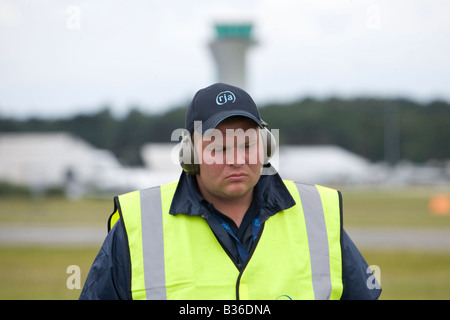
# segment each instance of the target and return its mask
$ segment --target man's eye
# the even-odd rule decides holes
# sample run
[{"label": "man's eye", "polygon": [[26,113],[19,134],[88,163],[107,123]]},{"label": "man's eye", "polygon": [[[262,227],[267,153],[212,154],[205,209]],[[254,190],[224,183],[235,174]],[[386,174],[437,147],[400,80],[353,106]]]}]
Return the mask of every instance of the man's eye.
[{"label": "man's eye", "polygon": [[256,145],[256,142],[251,142],[247,144],[244,146],[248,149],[255,147],[256,147],[257,143]]}]

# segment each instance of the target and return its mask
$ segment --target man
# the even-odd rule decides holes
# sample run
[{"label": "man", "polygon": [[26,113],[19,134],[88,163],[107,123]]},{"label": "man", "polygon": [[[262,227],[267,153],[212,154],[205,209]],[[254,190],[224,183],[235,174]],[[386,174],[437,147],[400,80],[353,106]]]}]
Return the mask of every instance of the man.
[{"label": "man", "polygon": [[186,112],[186,130],[181,143],[180,162],[183,168],[179,181],[158,187],[130,193],[115,198],[115,212],[110,219],[110,230],[86,280],[80,299],[377,299],[381,292],[378,285],[373,285],[373,276],[368,270],[368,265],[342,227],[342,203],[340,192],[325,187],[304,185],[281,179],[268,162],[275,149],[275,142],[251,97],[240,88],[219,83],[198,91]]}]

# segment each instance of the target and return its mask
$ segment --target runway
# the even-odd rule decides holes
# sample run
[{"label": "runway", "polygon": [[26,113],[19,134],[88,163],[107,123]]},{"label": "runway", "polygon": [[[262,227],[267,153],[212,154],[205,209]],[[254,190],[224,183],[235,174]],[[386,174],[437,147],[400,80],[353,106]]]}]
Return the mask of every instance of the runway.
[{"label": "runway", "polygon": [[61,227],[55,226],[47,227],[34,227],[10,226],[6,227],[1,225],[0,230],[0,246],[54,246],[58,247],[73,246],[100,246],[107,234],[106,225],[104,228],[94,227]]},{"label": "runway", "polygon": [[378,249],[383,250],[387,249],[394,250],[410,250],[415,251],[450,252],[450,229],[430,228],[398,228],[353,227],[345,229],[358,248],[365,249]]},{"label": "runway", "polygon": [[[437,228],[396,228],[350,227],[345,229],[358,248],[362,249],[391,250],[406,250],[421,251],[450,252],[450,230]],[[58,226],[47,227],[0,226],[0,246],[47,246],[51,247],[84,246],[96,246],[100,247],[107,234],[106,227],[102,228],[96,227],[56,227]]]}]

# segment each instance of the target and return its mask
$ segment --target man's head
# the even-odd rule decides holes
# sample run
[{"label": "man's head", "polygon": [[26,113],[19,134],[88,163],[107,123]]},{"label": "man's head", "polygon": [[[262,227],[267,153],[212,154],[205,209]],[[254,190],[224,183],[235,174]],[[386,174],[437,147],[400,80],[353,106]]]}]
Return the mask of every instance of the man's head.
[{"label": "man's head", "polygon": [[186,112],[186,128],[189,132],[193,142],[192,154],[195,154],[196,164],[182,165],[185,171],[192,174],[196,174],[200,188],[223,198],[231,197],[239,197],[253,189],[259,179],[264,160],[264,146],[266,142],[262,141],[260,131],[266,133],[265,122],[261,120],[259,112],[253,100],[244,90],[230,85],[218,83],[203,89],[197,92]]},{"label": "man's head", "polygon": [[194,131],[202,133],[209,129],[213,129],[226,118],[234,116],[243,116],[252,119],[260,128],[264,128],[264,123],[261,119],[258,109],[255,103],[248,93],[237,87],[221,83],[216,83],[197,92],[187,110],[185,120],[185,127],[192,135]]},{"label": "man's head", "polygon": [[258,125],[252,120],[246,117],[238,116],[234,116],[226,119],[219,123],[215,129],[202,135],[198,132],[194,132],[194,144],[195,152],[202,155],[202,161],[199,165],[199,172],[197,175],[197,181],[201,190],[210,193],[211,196],[219,197],[223,199],[236,198],[243,196],[253,189],[260,177],[263,164],[261,160],[263,147],[261,143]]}]

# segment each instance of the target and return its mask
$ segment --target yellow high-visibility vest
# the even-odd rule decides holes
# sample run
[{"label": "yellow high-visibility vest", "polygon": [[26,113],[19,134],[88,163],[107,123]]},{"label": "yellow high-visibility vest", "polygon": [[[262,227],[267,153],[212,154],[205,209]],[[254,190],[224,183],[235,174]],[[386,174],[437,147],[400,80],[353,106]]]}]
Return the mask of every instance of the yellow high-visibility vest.
[{"label": "yellow high-visibility vest", "polygon": [[256,247],[248,259],[244,268],[240,271],[219,243],[205,219],[200,216],[189,216],[184,214],[172,215],[168,213],[178,182],[122,195],[116,198],[116,211],[110,218],[110,228],[121,216],[127,235],[131,265],[131,290],[133,299],[335,299],[340,299],[343,290],[342,271],[342,215],[340,195],[338,191],[324,187],[300,184],[284,180],[286,186],[297,204],[292,207],[279,212],[269,218],[265,222]]}]

